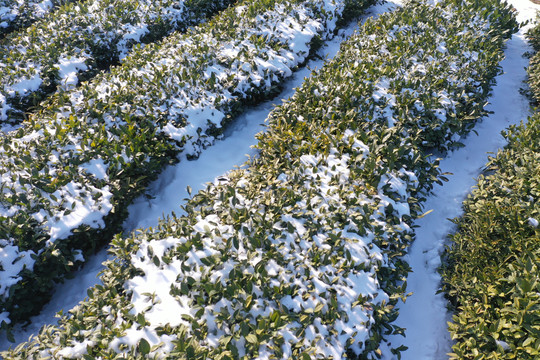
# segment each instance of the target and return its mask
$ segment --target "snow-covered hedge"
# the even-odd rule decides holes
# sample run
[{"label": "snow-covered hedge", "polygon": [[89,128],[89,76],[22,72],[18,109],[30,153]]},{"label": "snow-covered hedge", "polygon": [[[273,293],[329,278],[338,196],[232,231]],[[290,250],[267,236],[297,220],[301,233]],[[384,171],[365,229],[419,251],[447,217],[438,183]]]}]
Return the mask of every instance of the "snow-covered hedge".
[{"label": "snow-covered hedge", "polygon": [[[503,40],[517,26],[508,7],[488,0],[443,5],[411,4],[398,11],[368,22],[343,46],[337,57],[306,82],[289,101],[276,108],[270,115],[267,130],[258,136],[259,154],[242,169],[234,171],[193,196],[184,207],[187,216],[170,216],[154,229],[144,230],[130,237],[115,237],[112,249],[115,259],[108,263],[100,285],[89,290],[89,298],[62,318],[60,327],[46,326],[37,338],[3,355],[7,358],[111,358],[122,352],[127,357],[246,359],[378,358],[382,352],[396,356],[401,351],[384,342],[387,335],[404,331],[391,323],[397,316],[394,306],[405,293],[408,265],[401,259],[413,238],[412,221],[422,214],[421,201],[434,182],[440,180],[436,162],[428,161],[423,150],[429,147],[445,149],[456,143],[447,127],[463,135],[469,126],[460,125],[474,114],[479,114],[502,55]],[[425,129],[428,120],[440,122],[441,127]],[[409,112],[414,105],[417,116],[412,122]],[[408,80],[406,89],[394,86]]]},{"label": "snow-covered hedge", "polygon": [[59,280],[99,244],[106,242],[118,231],[126,214],[126,207],[165,166],[181,157],[196,157],[203,147],[210,145],[230,119],[245,107],[275,93],[281,81],[306,59],[323,38],[331,36],[349,3],[341,0],[296,1],[274,0],[247,0],[222,13],[215,19],[183,34],[176,34],[157,44],[151,44],[127,57],[122,65],[77,88],[59,92],[50,98],[45,106],[20,129],[0,139],[0,170],[2,185],[0,196],[0,233],[1,245],[0,319],[6,322],[23,320],[36,311],[48,296],[54,280]]},{"label": "snow-covered hedge", "polygon": [[[454,309],[453,322],[449,324],[449,329],[455,342],[451,359],[477,359],[480,353],[483,359],[538,359],[540,355],[540,241],[540,112],[527,119],[527,123],[512,127],[504,133],[509,144],[486,164],[486,176],[481,176],[475,189],[463,204],[464,215],[454,220],[459,229],[450,237],[451,243],[446,252],[442,270],[443,288]],[[539,101],[539,83],[540,75],[539,58],[537,54],[532,57],[529,72],[529,81],[535,100]],[[540,50],[540,25],[529,33],[536,51]]]},{"label": "snow-covered hedge", "polygon": [[200,22],[234,2],[233,0],[164,0],[160,1],[146,0],[90,0],[71,3],[46,16],[41,20],[23,31],[10,34],[3,42],[0,48],[0,122],[16,123],[22,120],[26,111],[52,92],[58,87],[72,88],[82,80],[87,80],[97,73],[124,58],[135,44],[152,42],[162,38],[176,30],[183,30]]},{"label": "snow-covered hedge", "polygon": [[45,16],[59,6],[73,1],[75,0],[2,0],[0,3],[0,39],[10,32],[26,27]]}]

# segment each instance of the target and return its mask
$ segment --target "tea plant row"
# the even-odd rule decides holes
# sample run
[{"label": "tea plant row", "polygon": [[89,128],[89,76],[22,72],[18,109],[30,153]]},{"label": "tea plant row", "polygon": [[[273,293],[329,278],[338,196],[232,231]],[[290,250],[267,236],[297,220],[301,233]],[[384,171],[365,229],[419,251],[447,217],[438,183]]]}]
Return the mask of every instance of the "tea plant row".
[{"label": "tea plant row", "polygon": [[73,1],[71,0],[36,0],[27,0],[23,1],[17,0],[2,0],[0,3],[0,40],[7,34],[13,31],[24,28],[41,19],[61,5]]},{"label": "tea plant row", "polygon": [[[452,359],[536,359],[540,357],[540,226],[540,114],[536,113],[525,123],[509,128],[504,134],[508,142],[506,148],[491,158],[486,166],[485,175],[480,177],[476,188],[463,204],[464,215],[454,220],[459,230],[451,236],[451,244],[445,254],[445,261],[442,270],[443,288],[453,307],[454,313],[453,322],[448,326],[454,340]],[[538,102],[539,55],[534,55],[529,72],[532,91]],[[531,32],[533,44],[540,40],[538,27]]]},{"label": "tea plant row", "polygon": [[37,338],[3,355],[7,358],[47,357],[68,358],[110,358],[119,355],[137,358],[149,357],[183,359],[283,358],[306,359],[378,358],[384,349],[397,354],[404,349],[386,343],[387,335],[404,333],[393,322],[398,315],[394,305],[406,295],[406,277],[410,267],[401,259],[414,237],[413,220],[422,215],[422,202],[434,183],[444,180],[437,168],[437,162],[426,156],[429,149],[446,149],[456,146],[456,135],[465,135],[482,113],[494,76],[498,73],[504,41],[518,27],[507,4],[483,1],[448,1],[434,5],[411,3],[399,10],[368,21],[342,46],[339,54],[305,82],[291,99],[270,113],[267,130],[258,135],[258,156],[193,196],[184,206],[185,216],[172,215],[160,222],[159,226],[128,237],[115,236],[112,249],[115,259],[108,262],[100,285],[88,290],[89,298],[64,316],[59,327],[46,326]]},{"label": "tea plant row", "polygon": [[74,87],[81,81],[90,79],[101,70],[108,69],[110,65],[116,64],[127,55],[133,46],[156,41],[175,31],[184,31],[234,2],[230,0],[189,0],[185,1],[171,0],[156,1],[144,0],[90,0],[92,1],[73,2],[61,7],[26,29],[11,34],[4,39],[0,45],[0,77],[2,85],[0,92],[0,121],[12,124],[21,122],[27,112],[59,87],[66,89]]},{"label": "tea plant row", "polygon": [[274,94],[282,81],[298,66],[303,63],[320,42],[332,34],[346,10],[350,16],[361,8],[359,2],[321,0],[313,1],[258,0],[242,2],[222,13],[211,21],[189,30],[186,34],[174,34],[163,41],[135,51],[119,66],[74,89],[57,92],[22,128],[0,139],[0,170],[2,185],[0,196],[0,236],[3,251],[0,290],[0,314],[4,324],[28,318],[48,297],[54,281],[61,280],[65,274],[83,260],[85,255],[112,238],[119,231],[127,214],[126,207],[166,165],[187,157],[196,157],[203,147],[209,146],[219,136],[230,119],[246,106]]}]

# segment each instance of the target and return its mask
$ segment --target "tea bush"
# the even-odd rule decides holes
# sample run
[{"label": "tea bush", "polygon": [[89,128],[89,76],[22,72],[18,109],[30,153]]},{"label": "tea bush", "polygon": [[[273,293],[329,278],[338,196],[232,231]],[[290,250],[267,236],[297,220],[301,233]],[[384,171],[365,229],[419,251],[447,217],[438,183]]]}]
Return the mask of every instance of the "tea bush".
[{"label": "tea bush", "polygon": [[[486,167],[486,174],[479,178],[476,188],[463,204],[464,216],[453,220],[458,226],[458,231],[450,237],[451,244],[446,251],[442,269],[443,283],[442,288],[451,302],[454,315],[449,327],[452,337],[456,341],[451,359],[537,359],[540,355],[540,268],[540,230],[538,226],[540,218],[540,116],[538,112],[519,126],[512,126],[504,134],[508,141],[506,148],[490,159]],[[538,100],[538,54],[531,59],[529,71],[531,87]],[[530,33],[536,37],[537,30]]]},{"label": "tea bush", "polygon": [[535,114],[526,124],[511,127],[505,134],[509,142],[508,146],[489,161],[487,168],[492,174],[480,177],[474,191],[464,203],[464,216],[455,220],[459,230],[451,236],[451,246],[447,249],[445,263],[442,269],[443,288],[452,303],[455,314],[449,328],[454,340],[452,359],[536,359],[540,354],[540,283],[538,279],[540,255],[538,219],[540,219],[540,147],[538,143],[540,116]]},{"label": "tea bush", "polygon": [[[528,75],[528,82],[533,99],[537,104],[540,100],[540,55],[537,53],[540,49],[540,26],[536,25],[538,26],[533,27],[528,31],[527,35],[529,42],[533,49],[533,53],[530,59],[529,68],[527,69]],[[538,23],[538,16],[537,21]]]},{"label": "tea bush", "polygon": [[321,1],[246,0],[223,12],[213,19],[182,34],[177,33],[160,42],[136,50],[120,65],[77,88],[62,90],[47,100],[42,109],[32,116],[24,126],[0,139],[2,189],[0,195],[0,246],[3,251],[0,288],[0,319],[5,323],[21,321],[37,311],[47,298],[55,280],[59,281],[97,247],[111,239],[113,234],[121,231],[121,225],[127,214],[126,207],[165,166],[180,159],[196,157],[202,149],[219,137],[227,123],[247,106],[275,94],[283,80],[305,61],[319,42],[332,35],[346,8],[347,1]]},{"label": "tea bush", "polygon": [[55,10],[63,4],[66,4],[74,0],[51,0],[35,1],[29,0],[25,1],[9,0],[3,0],[0,6],[0,39],[11,32],[28,26],[34,22],[44,17],[49,13]]},{"label": "tea bush", "polygon": [[59,87],[68,88],[76,86],[80,81],[90,79],[101,70],[108,69],[110,65],[117,64],[135,46],[156,41],[176,31],[183,31],[230,5],[234,0],[188,0],[184,1],[172,0],[155,1],[145,0],[91,0],[70,3],[61,7],[23,31],[13,33],[6,37],[0,44],[0,122],[12,124],[18,123],[26,116],[26,112],[39,105],[40,101]]},{"label": "tea bush", "polygon": [[184,206],[185,216],[170,215],[154,229],[143,230],[129,237],[116,236],[113,242],[114,259],[108,262],[100,285],[88,290],[89,298],[61,319],[60,326],[45,326],[36,338],[2,355],[6,358],[112,358],[116,357],[188,359],[279,358],[310,359],[379,358],[386,349],[398,357],[403,348],[392,348],[387,337],[405,331],[394,324],[397,299],[404,298],[409,265],[401,259],[414,237],[413,220],[422,215],[421,204],[434,183],[444,180],[437,168],[437,162],[426,156],[429,149],[450,149],[458,143],[453,133],[464,135],[480,115],[502,55],[504,40],[518,27],[507,4],[489,1],[450,1],[432,5],[412,2],[402,9],[367,22],[342,47],[338,55],[307,80],[292,98],[271,112],[266,131],[258,135],[258,154],[241,169],[221,178],[193,196]]}]

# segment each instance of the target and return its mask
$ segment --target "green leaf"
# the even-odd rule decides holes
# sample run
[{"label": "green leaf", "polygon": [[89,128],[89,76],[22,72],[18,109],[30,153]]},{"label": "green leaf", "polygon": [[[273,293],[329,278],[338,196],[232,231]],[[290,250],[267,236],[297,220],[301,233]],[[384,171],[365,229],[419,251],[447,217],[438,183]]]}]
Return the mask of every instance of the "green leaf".
[{"label": "green leaf", "polygon": [[147,355],[150,353],[151,347],[147,340],[143,338],[139,341],[138,345],[138,349],[139,353],[143,355]]},{"label": "green leaf", "polygon": [[250,309],[251,304],[253,300],[253,296],[252,295],[248,295],[246,298],[245,303],[245,307],[246,309]]},{"label": "green leaf", "polygon": [[254,334],[248,334],[245,338],[247,342],[251,343],[252,344],[258,344],[259,342],[257,336]]}]

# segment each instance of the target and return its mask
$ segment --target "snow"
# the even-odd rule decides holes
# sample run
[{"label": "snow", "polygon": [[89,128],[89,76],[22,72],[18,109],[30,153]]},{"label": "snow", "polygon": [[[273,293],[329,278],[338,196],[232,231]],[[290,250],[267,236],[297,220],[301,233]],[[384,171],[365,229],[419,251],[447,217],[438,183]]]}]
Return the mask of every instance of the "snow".
[{"label": "snow", "polygon": [[43,209],[32,216],[41,222],[46,219],[45,227],[48,228],[48,232],[50,236],[49,242],[53,242],[58,239],[66,237],[71,231],[83,224],[88,225],[93,228],[101,228],[105,225],[103,217],[109,213],[113,207],[110,201],[112,194],[108,185],[101,189],[93,188],[93,190],[101,194],[101,199],[95,199],[84,192],[84,187],[80,184],[73,181],[63,186],[52,194],[56,197],[55,203],[60,199],[71,205],[71,213],[65,213],[61,216],[47,214]]},{"label": "snow", "polygon": [[54,65],[59,69],[60,85],[64,90],[68,90],[73,88],[77,85],[79,80],[78,75],[79,70],[87,70],[88,68],[85,62],[90,55],[86,55],[83,57],[62,57],[58,59],[59,64]]},{"label": "snow", "polygon": [[[522,55],[529,50],[524,35],[525,27],[507,43],[506,58],[502,63],[504,74],[499,76],[488,109],[494,112],[475,128],[478,133],[461,140],[466,146],[451,153],[442,160],[440,166],[443,171],[452,173],[449,182],[435,188],[435,193],[426,200],[425,209],[433,211],[416,222],[416,238],[407,257],[413,271],[409,276],[407,292],[414,293],[399,306],[400,314],[395,324],[407,328],[407,337],[391,337],[393,347],[403,344],[409,348],[402,355],[402,359],[427,360],[446,359],[452,345],[446,326],[449,316],[443,296],[437,293],[440,281],[437,271],[447,235],[455,229],[448,219],[461,215],[461,203],[470,191],[487,160],[487,152],[494,152],[506,144],[499,131],[528,117],[530,111],[528,101],[520,92],[526,73],[527,60]],[[129,207],[130,216],[123,226],[126,231],[156,226],[159,218],[172,212],[181,213],[180,206],[189,195],[187,187],[191,187],[193,193],[204,188],[206,182],[226,180],[226,172],[237,166],[242,166],[247,156],[254,156],[255,134],[263,129],[263,123],[277,99],[256,107],[245,113],[225,132],[224,139],[203,151],[196,161],[182,160],[178,165],[168,168],[149,188],[146,196],[142,196]],[[106,257],[105,249],[94,257],[70,280],[57,287],[56,294],[40,315],[33,318],[31,324],[25,329],[17,327],[14,334],[17,342],[23,341],[43,325],[54,322],[53,314],[60,309],[70,309],[86,296],[86,289],[97,283],[96,277]],[[145,264],[144,272],[153,276],[134,278],[130,284],[134,289],[135,314],[148,305],[150,300],[144,293],[155,293],[163,301],[147,314],[156,323],[165,321],[162,316],[169,315],[167,321],[182,322],[180,314],[187,314],[190,306],[182,307],[178,301],[170,301],[168,289],[159,286],[175,280],[177,274],[173,264],[160,266],[159,273]],[[169,346],[175,338],[152,338],[150,328],[128,329],[126,336],[110,345],[114,348],[123,343],[136,344],[143,336],[152,345],[162,341]],[[322,65],[322,59],[308,62],[308,67],[300,70],[285,85],[285,90],[278,98],[289,98],[311,70]],[[347,278],[357,291],[368,294],[378,289],[371,274],[359,272]],[[522,22],[533,17],[540,7],[526,0],[510,0],[518,12],[518,20]],[[181,239],[165,239],[145,244],[146,248],[139,250],[139,256],[145,256],[150,245],[154,254],[162,254]],[[390,185],[397,193],[403,193],[403,177],[411,174],[388,174],[379,186]],[[94,160],[81,168],[100,179],[106,179],[106,165]],[[354,30],[352,25],[323,49],[329,58],[339,50],[339,42]],[[210,218],[201,219],[194,230],[204,233],[214,228],[216,223]],[[83,355],[89,342],[63,349],[66,356]],[[391,105],[392,99],[387,97],[385,84],[381,82],[376,95]],[[282,303],[294,311],[302,304],[298,299],[289,298]],[[388,11],[392,5],[385,4],[372,7],[372,14]],[[15,259],[16,254],[6,247],[0,249],[0,255]],[[316,166],[320,159],[306,157],[301,160],[306,165]],[[351,313],[350,321],[365,321],[364,313]],[[285,337],[294,337],[290,331],[296,324],[291,324],[282,330]],[[305,334],[325,331],[315,323]],[[13,345],[1,338],[0,348],[5,349]],[[329,163],[333,161],[339,167],[341,160],[329,156],[325,161]],[[226,277],[230,269],[224,268],[216,279]],[[275,264],[268,270],[279,274],[282,269]],[[255,303],[252,308],[258,311],[271,311]],[[529,225],[538,227],[538,219],[529,218]],[[320,348],[330,356],[337,349]],[[324,239],[315,239],[314,247],[325,243]],[[362,251],[350,251],[360,258],[366,255]],[[368,150],[365,145],[356,140],[356,147]],[[192,260],[209,255],[193,253]],[[352,324],[338,323],[345,329],[353,328]],[[339,300],[345,302],[348,295],[345,291]],[[300,230],[304,227],[299,221],[293,225]],[[399,211],[405,215],[409,209],[404,208]],[[287,177],[283,173],[279,180],[285,181]],[[366,335],[359,332],[356,337],[362,338]],[[442,101],[441,106],[450,106]],[[209,327],[213,319],[208,318]],[[259,357],[264,358],[264,350]]]},{"label": "snow", "polygon": [[181,239],[174,239],[170,238],[168,239],[151,241],[142,245],[136,256],[137,257],[142,257],[143,261],[134,261],[137,267],[144,271],[144,276],[138,276],[127,282],[126,287],[133,290],[133,295],[132,302],[134,306],[131,312],[135,315],[143,312],[144,309],[151,305],[154,300],[145,294],[152,294],[159,300],[159,304],[154,305],[152,309],[146,313],[146,317],[151,324],[164,324],[168,323],[172,326],[176,326],[187,323],[181,319],[183,314],[190,315],[190,307],[186,305],[182,306],[179,302],[184,302],[182,297],[174,296],[170,294],[171,285],[181,273],[181,261],[175,261],[169,264],[162,266],[151,264],[144,260],[144,256],[147,252],[149,246],[156,252],[156,256],[160,255],[160,247],[162,255],[164,250],[181,242]]},{"label": "snow", "polygon": [[393,119],[393,114],[392,107],[395,107],[396,103],[396,99],[395,95],[389,93],[388,91],[390,88],[390,80],[387,78],[381,78],[379,82],[375,86],[375,90],[372,96],[375,101],[386,105],[382,111],[382,116],[386,118],[388,122],[388,127],[393,127],[395,124],[395,119]]},{"label": "snow", "polygon": [[0,121],[8,120],[7,119],[7,112],[9,108],[9,107],[6,103],[6,98],[1,93],[0,95]]},{"label": "snow", "polygon": [[57,354],[59,356],[66,358],[72,358],[83,357],[81,356],[87,353],[87,347],[91,347],[95,345],[94,341],[85,340],[82,342],[78,343],[74,346],[70,347],[66,347],[60,350]]},{"label": "snow", "polygon": [[107,173],[108,165],[104,163],[104,159],[93,159],[86,164],[81,164],[78,169],[85,170],[87,174],[89,174],[94,175],[97,179],[104,180],[108,179]]},{"label": "snow", "polygon": [[39,72],[35,71],[37,72],[30,78],[24,78],[18,81],[12,85],[9,93],[12,97],[16,94],[20,95],[24,95],[28,92],[33,92],[37,91],[43,82],[40,76]]},{"label": "snow", "polygon": [[[3,271],[0,272],[0,296],[5,298],[8,294],[9,287],[21,280],[19,272],[26,268],[32,271],[35,260],[33,260],[31,256],[36,254],[31,250],[25,251],[20,251],[18,247],[11,245],[4,240],[0,240],[0,264],[2,264]],[[0,315],[0,321],[4,320],[9,323],[9,319],[5,319],[4,316],[5,312]]]},{"label": "snow", "polygon": [[44,16],[49,10],[53,8],[54,4],[49,0],[44,0],[44,1],[35,5],[36,10],[39,14],[40,17]]}]

